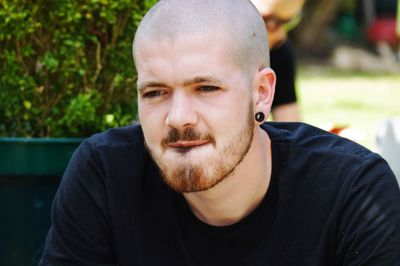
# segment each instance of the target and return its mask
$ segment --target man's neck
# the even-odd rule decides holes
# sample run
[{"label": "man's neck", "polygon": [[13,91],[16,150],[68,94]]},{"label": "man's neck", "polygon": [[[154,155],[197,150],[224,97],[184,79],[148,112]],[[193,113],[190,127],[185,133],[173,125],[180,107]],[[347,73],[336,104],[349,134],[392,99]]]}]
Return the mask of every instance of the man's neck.
[{"label": "man's neck", "polygon": [[236,168],[233,173],[211,189],[205,191],[193,193],[185,193],[184,196],[188,202],[193,212],[199,219],[208,224],[216,226],[221,226],[233,224],[241,220],[254,210],[260,203],[264,197],[269,186],[271,174],[271,142],[265,131],[261,129],[256,129],[251,146],[247,154],[241,163]]}]

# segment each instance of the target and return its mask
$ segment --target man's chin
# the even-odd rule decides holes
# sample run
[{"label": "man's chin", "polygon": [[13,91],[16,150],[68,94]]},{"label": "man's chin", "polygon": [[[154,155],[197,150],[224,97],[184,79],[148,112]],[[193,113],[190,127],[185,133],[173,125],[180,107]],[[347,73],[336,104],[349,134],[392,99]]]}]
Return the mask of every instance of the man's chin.
[{"label": "man's chin", "polygon": [[189,193],[202,191],[206,190],[211,187],[207,179],[204,175],[203,168],[197,166],[193,167],[192,165],[187,164],[171,167],[168,172],[163,172],[163,178],[166,184],[170,187],[175,191],[179,193]]}]

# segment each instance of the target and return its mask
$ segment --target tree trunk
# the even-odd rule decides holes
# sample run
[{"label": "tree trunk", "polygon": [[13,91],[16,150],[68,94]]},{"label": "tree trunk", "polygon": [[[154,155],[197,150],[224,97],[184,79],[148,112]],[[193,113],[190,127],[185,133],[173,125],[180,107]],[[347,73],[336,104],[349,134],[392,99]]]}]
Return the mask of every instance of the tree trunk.
[{"label": "tree trunk", "polygon": [[310,0],[305,7],[305,14],[303,20],[301,24],[294,34],[298,44],[302,50],[312,53],[319,53],[323,51],[327,47],[326,38],[326,31],[330,23],[335,16],[341,4],[341,0]]}]

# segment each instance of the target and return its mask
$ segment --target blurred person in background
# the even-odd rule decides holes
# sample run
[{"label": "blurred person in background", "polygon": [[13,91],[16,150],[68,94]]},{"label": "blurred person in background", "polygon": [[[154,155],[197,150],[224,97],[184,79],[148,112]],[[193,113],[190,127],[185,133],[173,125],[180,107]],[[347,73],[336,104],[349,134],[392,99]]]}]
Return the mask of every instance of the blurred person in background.
[{"label": "blurred person in background", "polygon": [[296,68],[294,54],[291,42],[287,37],[287,32],[297,26],[301,19],[301,11],[304,4],[304,0],[250,0],[256,6],[263,18],[268,32],[268,37],[270,52],[271,67],[275,72],[277,77],[277,81],[274,101],[272,107],[272,116],[275,121],[295,122],[301,120],[299,108],[297,101],[295,85]]}]

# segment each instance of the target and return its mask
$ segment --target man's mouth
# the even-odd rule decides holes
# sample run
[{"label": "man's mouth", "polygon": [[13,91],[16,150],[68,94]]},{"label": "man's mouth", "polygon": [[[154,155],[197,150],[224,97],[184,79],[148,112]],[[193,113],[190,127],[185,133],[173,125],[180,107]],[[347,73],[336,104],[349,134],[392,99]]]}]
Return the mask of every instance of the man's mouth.
[{"label": "man's mouth", "polygon": [[173,142],[168,144],[169,147],[172,148],[181,153],[185,153],[191,150],[191,149],[199,147],[205,145],[209,143],[209,141],[205,140],[195,140],[193,141],[181,141]]}]

